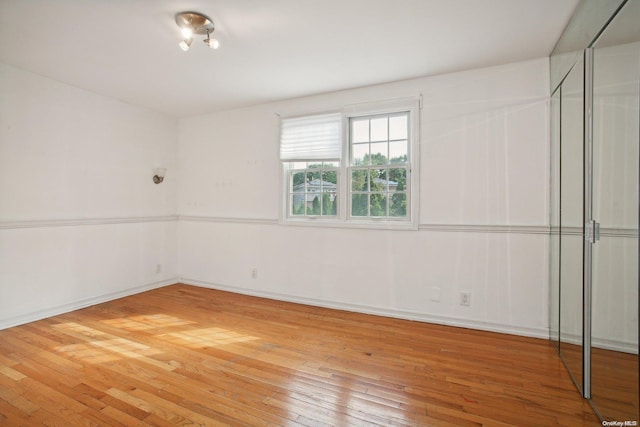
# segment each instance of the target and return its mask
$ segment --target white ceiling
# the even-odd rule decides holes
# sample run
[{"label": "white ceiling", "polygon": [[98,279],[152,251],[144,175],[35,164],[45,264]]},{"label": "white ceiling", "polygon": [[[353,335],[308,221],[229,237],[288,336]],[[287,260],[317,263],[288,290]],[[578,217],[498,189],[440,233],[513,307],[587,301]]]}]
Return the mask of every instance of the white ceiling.
[{"label": "white ceiling", "polygon": [[[194,115],[266,102],[380,83],[548,56],[580,0],[0,0],[0,61],[96,93],[178,117]],[[179,49],[180,33],[174,19],[175,12],[191,10],[209,15],[216,24],[215,36],[222,45],[217,51],[207,48],[198,36],[187,53]]]}]

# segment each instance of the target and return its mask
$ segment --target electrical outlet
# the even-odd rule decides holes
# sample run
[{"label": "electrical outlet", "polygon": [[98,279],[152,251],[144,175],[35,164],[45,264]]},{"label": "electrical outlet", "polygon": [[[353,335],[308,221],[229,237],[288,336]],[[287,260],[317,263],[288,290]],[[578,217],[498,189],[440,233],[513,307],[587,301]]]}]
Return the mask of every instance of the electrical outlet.
[{"label": "electrical outlet", "polygon": [[255,267],[251,269],[251,278],[253,279],[257,279],[258,275],[258,269]]},{"label": "electrical outlet", "polygon": [[156,274],[160,274],[162,271],[162,264],[157,264],[156,267]]},{"label": "electrical outlet", "polygon": [[469,292],[460,292],[460,305],[463,306],[470,306],[471,298],[471,293]]}]

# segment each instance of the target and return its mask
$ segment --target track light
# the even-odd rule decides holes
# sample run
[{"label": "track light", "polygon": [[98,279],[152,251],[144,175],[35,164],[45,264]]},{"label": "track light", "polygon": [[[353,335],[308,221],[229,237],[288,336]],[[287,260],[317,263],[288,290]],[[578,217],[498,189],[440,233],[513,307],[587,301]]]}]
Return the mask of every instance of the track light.
[{"label": "track light", "polygon": [[209,47],[213,49],[218,49],[219,45],[219,41],[218,40],[214,38],[210,38],[210,34],[207,30],[207,37],[204,41],[205,44]]},{"label": "track light", "polygon": [[218,49],[220,44],[218,40],[209,36],[214,32],[214,23],[210,18],[202,14],[195,12],[180,12],[175,15],[175,19],[176,23],[180,29],[184,39],[179,43],[179,47],[184,51],[188,51],[192,42],[192,38],[194,34],[206,35],[205,44],[212,49]]},{"label": "track light", "polygon": [[182,34],[185,39],[189,39],[192,38],[193,34],[193,30],[190,28],[186,27],[181,29]]},{"label": "track light", "polygon": [[184,51],[188,51],[192,42],[192,39],[190,38],[183,40],[179,43],[179,47]]}]

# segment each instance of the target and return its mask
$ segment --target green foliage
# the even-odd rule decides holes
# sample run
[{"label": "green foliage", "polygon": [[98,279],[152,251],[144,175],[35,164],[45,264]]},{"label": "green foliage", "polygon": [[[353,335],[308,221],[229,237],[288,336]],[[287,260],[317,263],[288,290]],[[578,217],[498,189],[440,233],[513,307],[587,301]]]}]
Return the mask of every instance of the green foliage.
[{"label": "green foliage", "polygon": [[352,171],[352,191],[367,191],[367,170],[358,169]]},{"label": "green foliage", "polygon": [[[388,165],[386,157],[380,153],[372,155],[366,155],[359,164],[366,165],[384,164],[378,167],[351,170],[351,191],[366,194],[351,194],[351,215],[355,216],[394,217],[405,217],[407,213],[407,196],[406,191],[407,167],[402,164],[407,162],[407,154],[391,159]],[[320,182],[322,186],[315,190],[307,187],[304,195],[300,195],[301,200],[292,207],[292,215],[314,215],[333,216],[337,215],[337,200],[334,193],[335,188],[327,183],[338,185],[338,169],[332,169],[333,164],[325,165],[321,163],[307,165],[307,170],[301,170],[293,174],[293,187],[316,180]],[[309,204],[306,200],[314,195],[312,191],[320,191]],[[388,187],[387,182],[394,182],[394,186]]]},{"label": "green foliage", "polygon": [[405,154],[403,154],[403,155],[396,157],[390,159],[390,163],[393,164],[406,164],[408,160],[408,156]]},{"label": "green foliage", "polygon": [[401,217],[406,216],[407,203],[406,198],[406,193],[396,193],[392,195],[391,202],[389,208],[389,216],[396,217]]},{"label": "green foliage", "polygon": [[371,194],[370,201],[370,208],[371,216],[387,216],[386,198],[384,194],[380,193]]},{"label": "green foliage", "polygon": [[312,202],[312,206],[310,214],[313,215],[320,215],[320,202],[318,198],[318,196],[315,196]]},{"label": "green foliage", "polygon": [[384,184],[380,182],[376,182],[376,180],[385,179],[385,170],[375,169],[369,170],[370,178],[370,191],[374,192],[377,191],[385,191]]},{"label": "green foliage", "polygon": [[365,157],[365,161],[368,161],[368,164],[377,165],[383,165],[387,164],[387,157],[383,155],[380,153],[376,153],[372,155],[366,155]]},{"label": "green foliage", "polygon": [[337,184],[337,170],[327,170],[322,173],[322,180],[326,182],[331,182],[329,183]]},{"label": "green foliage", "polygon": [[321,172],[319,171],[316,171],[312,172],[307,172],[307,180],[306,182],[308,183],[314,180],[319,180],[321,177]]},{"label": "green foliage", "polygon": [[292,207],[292,215],[304,215],[305,213],[305,207],[304,203],[297,203],[299,204],[294,204]]},{"label": "green foliage", "polygon": [[303,172],[298,172],[293,174],[293,185],[294,187],[304,183],[305,181],[305,173]]},{"label": "green foliage", "polygon": [[392,181],[397,182],[398,186],[396,187],[396,191],[404,191],[406,187],[406,169],[402,168],[391,168],[388,170],[389,180]]},{"label": "green foliage", "polygon": [[380,153],[376,153],[372,155],[368,154],[364,155],[362,159],[355,159],[354,164],[355,166],[368,165],[376,165],[399,164],[406,164],[408,160],[408,155],[404,154],[400,156],[389,159],[384,155]]},{"label": "green foliage", "polygon": [[323,193],[322,198],[322,215],[336,215],[337,211],[337,204],[336,202],[331,200],[331,194],[329,193]]},{"label": "green foliage", "polygon": [[353,216],[368,216],[368,198],[367,194],[352,194],[352,203],[351,208]]}]

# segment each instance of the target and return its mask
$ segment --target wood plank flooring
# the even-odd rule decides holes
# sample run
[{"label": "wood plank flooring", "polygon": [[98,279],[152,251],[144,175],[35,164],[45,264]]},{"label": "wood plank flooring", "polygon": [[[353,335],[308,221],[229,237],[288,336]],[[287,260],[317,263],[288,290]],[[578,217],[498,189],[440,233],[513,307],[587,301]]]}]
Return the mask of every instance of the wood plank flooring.
[{"label": "wood plank flooring", "polygon": [[0,331],[0,425],[102,426],[166,425],[300,426],[582,426],[601,425],[589,406],[579,395],[549,341],[345,312],[263,299],[183,285],[174,285],[54,317]]},{"label": "wood plank flooring", "polygon": [[634,420],[640,422],[639,416],[640,410],[639,392],[640,385],[638,355],[594,348],[592,352],[592,401],[606,420]]},{"label": "wood plank flooring", "polygon": [[[591,382],[592,402],[605,421],[639,421],[640,405],[640,392],[639,363],[638,355],[596,348],[592,348],[591,354],[592,362]],[[560,347],[564,358],[573,371],[578,373],[577,381],[582,384],[581,372],[582,366],[582,346],[561,342]]]}]

